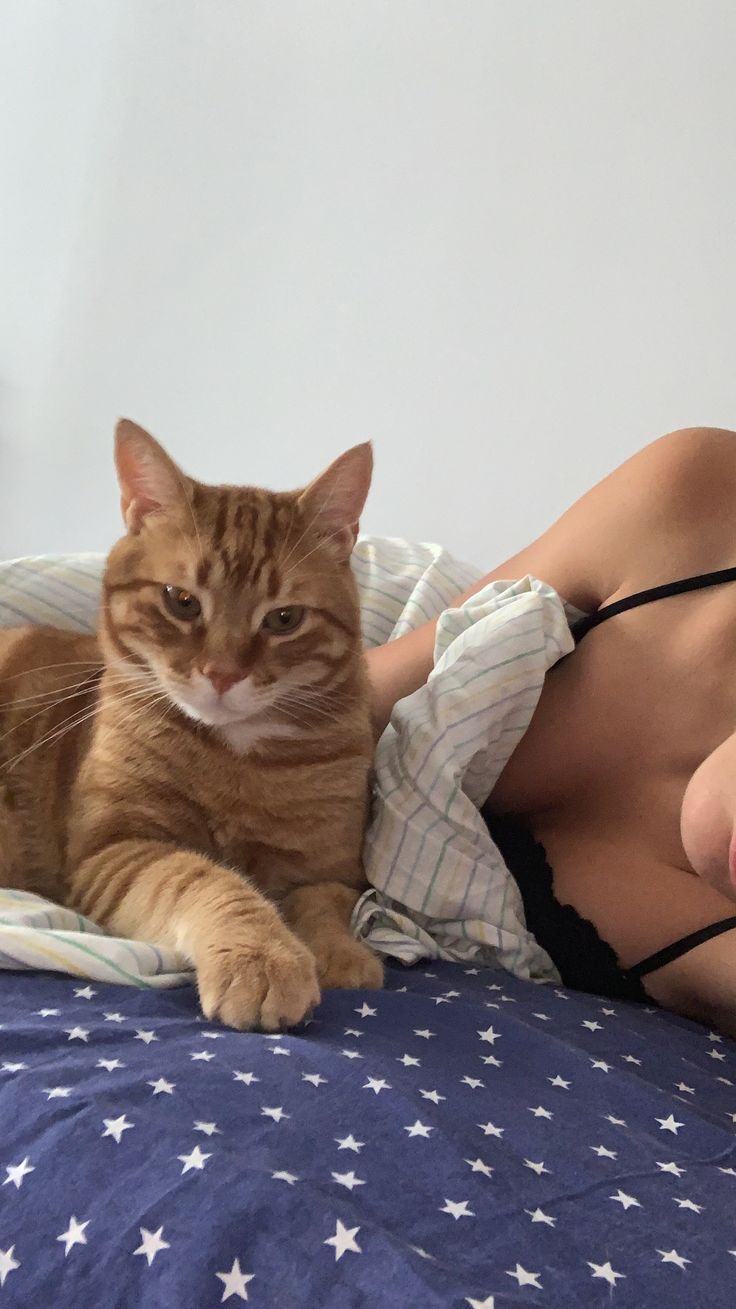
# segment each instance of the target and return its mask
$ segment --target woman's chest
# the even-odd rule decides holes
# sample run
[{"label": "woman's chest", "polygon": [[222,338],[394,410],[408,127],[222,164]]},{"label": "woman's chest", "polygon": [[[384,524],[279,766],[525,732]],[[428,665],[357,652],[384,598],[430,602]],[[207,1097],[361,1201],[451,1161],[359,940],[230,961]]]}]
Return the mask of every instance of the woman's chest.
[{"label": "woman's chest", "polygon": [[553,811],[573,823],[618,821],[625,812],[638,826],[679,826],[679,804],[693,770],[736,728],[736,587],[723,587],[670,598],[613,618],[590,632],[576,649],[549,673],[530,726],[492,792],[493,807],[532,816]]}]

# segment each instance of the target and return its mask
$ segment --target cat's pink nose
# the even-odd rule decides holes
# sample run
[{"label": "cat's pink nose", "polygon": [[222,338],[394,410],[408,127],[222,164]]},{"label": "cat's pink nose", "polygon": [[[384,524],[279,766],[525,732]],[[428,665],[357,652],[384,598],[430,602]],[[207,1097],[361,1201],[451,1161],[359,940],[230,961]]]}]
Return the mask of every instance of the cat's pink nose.
[{"label": "cat's pink nose", "polygon": [[202,668],[203,674],[208,678],[219,695],[223,695],[234,685],[242,679],[243,674],[239,671],[221,667],[207,662]]}]

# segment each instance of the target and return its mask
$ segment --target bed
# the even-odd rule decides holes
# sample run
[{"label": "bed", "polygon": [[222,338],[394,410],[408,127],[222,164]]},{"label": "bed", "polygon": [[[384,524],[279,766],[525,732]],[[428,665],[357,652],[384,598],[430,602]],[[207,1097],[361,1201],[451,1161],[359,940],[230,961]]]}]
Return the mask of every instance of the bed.
[{"label": "bed", "polygon": [[[331,992],[302,1029],[277,1036],[237,1033],[202,1019],[193,986],[164,953],[149,945],[103,941],[82,922],[44,923],[45,905],[21,932],[0,889],[0,1306],[72,1309],[184,1309],[246,1303],[266,1309],[572,1309],[614,1305],[618,1309],[731,1309],[736,1302],[736,1045],[719,1034],[651,1008],[615,1004],[464,961],[441,959],[388,967],[386,990],[377,993]],[[72,560],[33,560],[0,567],[0,626],[27,619],[90,628],[99,595],[100,558],[76,555]],[[365,642],[375,643],[424,617],[470,580],[439,553],[415,551],[402,579],[396,561],[364,612]]]},{"label": "bed", "polygon": [[149,991],[30,971],[0,974],[0,1305],[79,1309],[177,1309],[230,1302],[298,1309],[509,1309],[513,1306],[731,1307],[736,1295],[736,1049],[727,1039],[669,1015],[525,982],[501,973],[443,963],[390,969],[384,993],[330,992],[307,1027],[278,1037],[233,1032],[202,1020],[193,987]]}]

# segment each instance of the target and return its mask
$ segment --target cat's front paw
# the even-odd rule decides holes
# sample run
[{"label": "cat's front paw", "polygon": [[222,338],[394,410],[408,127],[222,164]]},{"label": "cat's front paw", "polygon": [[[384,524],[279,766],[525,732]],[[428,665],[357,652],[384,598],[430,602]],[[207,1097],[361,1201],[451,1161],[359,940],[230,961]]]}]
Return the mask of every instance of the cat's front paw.
[{"label": "cat's front paw", "polygon": [[285,929],[256,945],[247,941],[220,941],[208,949],[198,965],[197,976],[201,1007],[206,1016],[239,1030],[257,1029],[267,1031],[276,1031],[295,1026],[304,1019],[319,1002],[320,993],[314,956],[292,933]]},{"label": "cat's front paw", "polygon": [[380,989],[383,985],[384,976],[382,964],[375,954],[363,943],[348,937],[340,937],[331,941],[317,952],[317,971],[320,984],[323,989]]}]

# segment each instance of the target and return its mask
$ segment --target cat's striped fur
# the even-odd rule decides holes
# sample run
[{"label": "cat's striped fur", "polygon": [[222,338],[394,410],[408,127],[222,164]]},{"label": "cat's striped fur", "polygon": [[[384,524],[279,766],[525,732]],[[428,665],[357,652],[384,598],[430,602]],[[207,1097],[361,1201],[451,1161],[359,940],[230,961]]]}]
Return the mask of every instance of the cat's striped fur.
[{"label": "cat's striped fur", "polygon": [[275,493],[248,487],[210,487],[185,477],[148,433],[124,420],[117,433],[117,462],[127,533],[108,556],[97,639],[39,627],[0,632],[0,883],[35,890],[71,905],[118,934],[164,942],[183,951],[195,966],[204,1013],[237,1027],[276,1028],[298,1022],[319,998],[319,986],[380,986],[382,966],[349,932],[350,913],[364,881],[360,857],[372,743],[357,594],[348,560],[371,473],[370,447],[355,447],[303,492]]}]

